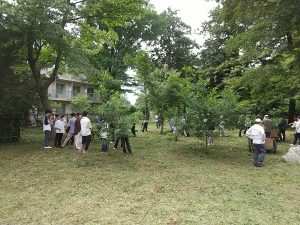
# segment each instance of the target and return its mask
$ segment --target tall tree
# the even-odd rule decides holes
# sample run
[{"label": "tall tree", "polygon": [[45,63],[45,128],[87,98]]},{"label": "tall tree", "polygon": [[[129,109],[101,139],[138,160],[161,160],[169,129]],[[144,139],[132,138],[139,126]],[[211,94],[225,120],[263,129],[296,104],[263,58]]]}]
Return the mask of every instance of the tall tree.
[{"label": "tall tree", "polygon": [[170,9],[160,14],[156,22],[155,26],[157,26],[160,33],[154,41],[148,42],[149,50],[158,67],[163,68],[166,64],[169,69],[175,69],[181,71],[184,66],[195,66],[197,59],[197,55],[194,50],[198,49],[198,45],[192,40],[188,36],[192,33],[191,27],[184,23],[181,18],[178,17],[177,12]]},{"label": "tall tree", "polygon": [[[4,26],[0,22],[0,80],[1,78],[0,87],[1,92],[0,105],[0,115],[13,116],[22,114],[28,112],[29,109],[31,109],[32,105],[36,105],[37,101],[35,89],[34,82],[32,78],[28,77],[30,74],[29,68],[24,63],[24,57],[23,50],[20,46],[18,41],[21,37],[20,33],[13,31],[7,32]],[[1,15],[0,20],[1,22]]]},{"label": "tall tree", "polygon": [[[212,20],[206,24],[206,29],[211,36],[202,53],[204,57],[202,61],[206,67],[203,74],[209,74],[219,86],[230,86],[241,95],[242,100],[251,98],[252,103],[256,105],[257,112],[261,111],[269,111],[290,99],[290,118],[295,110],[295,100],[300,93],[294,81],[299,75],[299,66],[298,68],[299,56],[299,1],[290,0],[286,1],[278,0],[272,0],[262,1],[258,0],[242,1],[224,0],[219,2],[223,5],[214,12]],[[217,64],[212,65],[210,59]],[[214,36],[220,32],[220,36]]]},{"label": "tall tree", "polygon": [[[116,26],[123,26],[139,13],[137,13],[143,5],[144,1],[123,0],[103,1],[90,1],[86,0],[80,1],[65,0],[56,2],[49,0],[23,0],[10,2],[4,0],[0,10],[1,18],[1,23],[7,31],[16,30],[23,35],[20,41],[25,50],[27,61],[36,84],[36,88],[42,104],[45,109],[50,107],[47,90],[49,86],[55,79],[62,65],[62,62],[67,61],[70,54],[75,49],[80,51],[83,58],[85,54],[91,54],[98,51],[105,43],[117,38],[112,28]],[[92,18],[96,18],[104,23],[110,28],[109,32],[100,29],[88,23]],[[42,69],[47,69],[52,68],[46,76],[42,73]],[[80,60],[77,53],[78,64],[80,64]]]},{"label": "tall tree", "polygon": [[[291,106],[295,106],[295,100],[299,94],[298,85],[286,78],[287,74],[292,80],[296,80],[300,73],[299,64],[300,28],[300,18],[299,14],[300,2],[295,0],[274,0],[260,1],[256,0],[246,1],[236,1],[229,0],[223,1],[222,16],[226,24],[243,24],[248,26],[246,31],[238,35],[234,36],[226,43],[228,52],[238,48],[243,50],[246,56],[250,57],[254,60],[259,56],[263,56],[260,67],[269,66],[261,71],[265,70],[265,74],[261,74],[261,78],[255,81],[260,82],[268,76],[267,68],[273,73],[270,78],[269,82],[265,82],[265,86],[273,90],[272,94],[276,96],[283,95],[290,100],[290,111],[289,116],[291,118],[295,112],[295,108]],[[289,83],[288,88],[282,88],[285,87],[284,80]],[[281,82],[276,85],[272,84],[276,80]],[[276,71],[283,71],[280,75]],[[271,86],[275,87],[276,92]],[[273,69],[270,70],[271,65]]]}]

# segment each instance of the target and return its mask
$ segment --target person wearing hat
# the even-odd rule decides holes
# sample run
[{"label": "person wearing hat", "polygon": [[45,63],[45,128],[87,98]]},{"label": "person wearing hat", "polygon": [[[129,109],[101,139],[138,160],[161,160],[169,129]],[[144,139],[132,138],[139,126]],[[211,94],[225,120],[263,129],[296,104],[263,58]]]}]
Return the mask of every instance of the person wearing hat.
[{"label": "person wearing hat", "polygon": [[263,122],[260,118],[258,118],[255,120],[255,124],[248,129],[246,133],[247,136],[253,141],[254,151],[254,166],[259,167],[263,166],[264,156],[265,158],[266,152],[265,144],[266,136],[265,131],[262,125],[262,121]]}]

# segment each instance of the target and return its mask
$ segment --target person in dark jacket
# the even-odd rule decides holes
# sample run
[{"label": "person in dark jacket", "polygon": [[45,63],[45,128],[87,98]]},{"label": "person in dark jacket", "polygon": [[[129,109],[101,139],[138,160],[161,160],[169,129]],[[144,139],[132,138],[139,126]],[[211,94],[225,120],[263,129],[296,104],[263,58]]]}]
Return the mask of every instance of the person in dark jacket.
[{"label": "person in dark jacket", "polygon": [[279,133],[279,137],[280,141],[283,141],[284,142],[286,137],[285,132],[288,126],[288,123],[286,119],[282,118],[281,118],[278,124]]},{"label": "person in dark jacket", "polygon": [[134,137],[136,137],[136,133],[135,126],[137,124],[133,123],[131,128],[131,132]]}]

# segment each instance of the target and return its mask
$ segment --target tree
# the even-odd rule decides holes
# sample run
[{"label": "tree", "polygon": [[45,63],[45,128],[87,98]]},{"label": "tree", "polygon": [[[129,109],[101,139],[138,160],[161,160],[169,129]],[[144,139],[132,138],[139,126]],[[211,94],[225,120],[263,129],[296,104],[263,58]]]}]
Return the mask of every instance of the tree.
[{"label": "tree", "polygon": [[228,77],[237,76],[241,76],[241,70],[246,66],[244,60],[237,60],[239,57],[239,50],[233,51],[230,53],[226,52],[226,42],[233,36],[240,33],[245,29],[244,26],[233,24],[234,25],[229,25],[223,22],[221,18],[221,9],[222,8],[218,7],[211,12],[211,19],[203,24],[203,29],[202,33],[207,35],[208,37],[205,41],[200,54],[200,63],[201,67],[200,72],[205,78],[210,79],[208,85],[212,88],[216,87],[221,90],[224,88],[224,82]]},{"label": "tree", "polygon": [[202,61],[204,69],[202,73],[209,76],[211,80],[212,87],[220,87],[225,88],[229,86],[240,95],[240,100],[246,100],[251,99],[251,103],[255,105],[256,113],[263,112],[269,112],[283,104],[289,99],[290,105],[290,118],[295,112],[295,100],[299,94],[297,87],[293,81],[299,76],[299,67],[297,66],[299,61],[299,15],[298,10],[300,2],[292,0],[285,1],[279,0],[275,0],[261,1],[257,0],[243,1],[224,0],[220,1],[223,6],[214,10],[212,20],[205,25],[206,30],[210,35],[210,39],[205,43],[205,48],[202,52]]},{"label": "tree", "polygon": [[215,127],[219,124],[222,116],[226,122],[227,126],[232,127],[236,125],[237,121],[237,115],[239,115],[249,108],[249,103],[246,101],[239,101],[238,95],[228,88],[225,88],[223,91],[219,92],[215,89],[209,89],[207,83],[209,82],[200,78],[198,82],[192,86],[192,90],[188,98],[187,117],[192,125],[192,129],[194,129],[195,133],[198,137],[204,137],[209,127],[213,125]]},{"label": "tree", "polygon": [[164,122],[167,117],[171,117],[182,116],[184,113],[184,108],[186,101],[186,99],[190,91],[190,82],[186,79],[181,77],[180,73],[179,73],[174,70],[169,71],[165,69],[159,69],[155,66],[146,52],[139,52],[134,60],[137,71],[137,77],[139,82],[142,87],[143,91],[143,101],[145,104],[145,112],[151,105],[151,109],[156,112],[159,116],[162,122],[161,131],[163,134]]},{"label": "tree", "polygon": [[1,91],[0,106],[0,115],[13,116],[18,116],[24,113],[28,112],[28,110],[32,108],[32,105],[37,105],[37,101],[34,83],[33,79],[27,76],[31,73],[30,72],[27,66],[23,62],[23,55],[18,42],[14,41],[19,38],[19,33],[13,31],[7,32],[1,24],[0,27],[0,75],[1,79],[0,86]]},{"label": "tree", "polygon": [[144,33],[146,29],[148,21],[144,19],[149,14],[153,13],[147,6],[146,1],[126,1],[120,0],[118,5],[109,7],[110,13],[115,13],[117,16],[123,9],[122,18],[127,23],[115,23],[112,27],[111,23],[116,19],[113,16],[109,21],[96,18],[89,18],[87,22],[89,26],[97,30],[102,30],[113,35],[110,39],[101,45],[101,49],[93,54],[89,55],[89,60],[93,66],[99,71],[88,78],[95,86],[104,101],[108,100],[111,95],[115,92],[124,92],[124,86],[128,87],[134,85],[133,81],[127,73],[129,67],[126,58],[134,56],[136,52],[141,46],[141,42],[144,41]]},{"label": "tree", "polygon": [[170,9],[167,10],[159,15],[157,23],[155,24],[158,28],[160,32],[157,38],[153,41],[148,43],[149,48],[150,50],[151,58],[153,58],[157,66],[161,68],[167,65],[169,69],[175,69],[179,71],[185,66],[193,66],[197,64],[197,55],[192,51],[197,49],[198,45],[187,36],[187,35],[191,34],[191,27],[184,23],[181,18],[177,17],[177,11],[173,11]]},{"label": "tree", "polygon": [[[133,112],[130,104],[126,98],[121,94],[121,93],[117,92],[111,96],[109,100],[99,107],[99,110],[102,117],[105,118],[108,123],[114,126],[110,126],[118,129],[118,133],[121,135],[129,135],[129,129],[131,128],[132,124],[136,122],[139,118],[139,113],[137,112]],[[112,135],[114,135],[114,129],[112,129]]]},{"label": "tree", "polygon": [[[35,81],[37,91],[44,109],[50,108],[47,91],[49,86],[55,79],[62,65],[67,62],[68,57],[73,50],[78,50],[81,52],[80,56],[84,58],[88,54],[93,54],[99,50],[105,43],[117,38],[112,27],[126,25],[133,17],[137,16],[140,9],[143,5],[144,1],[121,0],[107,1],[79,1],[65,0],[53,3],[51,0],[24,0],[10,3],[4,0],[0,10],[1,22],[6,31],[15,31],[20,34],[20,38],[16,40],[20,43],[20,48],[23,49],[31,71],[32,76]],[[109,32],[99,29],[96,22],[91,25],[91,20],[102,21],[109,28]],[[41,69],[47,69],[51,68],[45,76]],[[77,53],[77,60],[79,58]]]},{"label": "tree", "polygon": [[80,112],[87,111],[89,112],[92,108],[92,103],[88,96],[80,94],[73,97],[71,103],[73,112]]},{"label": "tree", "polygon": [[136,55],[134,59],[132,59],[134,65],[137,71],[137,80],[140,85],[141,88],[142,86],[142,93],[144,93],[143,97],[144,107],[144,115],[146,120],[149,120],[150,116],[149,101],[149,89],[152,88],[153,80],[152,74],[153,72],[156,68],[155,66],[146,52],[141,51],[136,54]]},{"label": "tree", "polygon": [[102,116],[106,118],[106,120],[110,123],[114,123],[124,116],[128,114],[130,111],[130,104],[127,99],[118,92],[116,92],[111,96],[109,100],[100,106],[99,105],[99,110]]},{"label": "tree", "polygon": [[[226,43],[227,52],[236,51],[236,49],[242,49],[245,56],[250,57],[257,65],[257,56],[262,56],[260,62],[261,70],[255,72],[262,71],[266,73],[261,76],[270,77],[270,71],[273,71],[272,77],[273,81],[282,81],[288,76],[295,80],[299,77],[299,52],[300,40],[299,36],[300,32],[300,18],[299,13],[300,2],[293,0],[276,0],[260,1],[256,0],[246,1],[236,1],[228,0],[223,2],[222,15],[223,21],[227,24],[243,24],[247,29],[243,32],[234,36]],[[287,86],[282,82],[280,82],[275,90],[271,88],[275,86],[272,82],[268,82],[264,85],[271,90],[273,95],[277,96],[277,104],[281,102],[279,96],[283,95],[290,100],[290,110],[289,117],[291,118],[295,112],[295,100],[299,94],[299,90],[294,82],[290,82],[287,88],[280,88]],[[275,71],[281,71],[280,75]],[[262,81],[259,78],[257,82]]]}]

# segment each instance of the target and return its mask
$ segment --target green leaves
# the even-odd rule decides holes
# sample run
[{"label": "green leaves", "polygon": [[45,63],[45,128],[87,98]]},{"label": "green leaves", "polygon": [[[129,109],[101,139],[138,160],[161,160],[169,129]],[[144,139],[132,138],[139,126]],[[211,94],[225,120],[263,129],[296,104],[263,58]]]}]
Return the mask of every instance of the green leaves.
[{"label": "green leaves", "polygon": [[204,77],[210,79],[209,87],[217,87],[219,91],[227,87],[239,94],[240,96],[239,100],[245,100],[250,102],[255,113],[273,111],[283,104],[287,107],[286,103],[288,99],[295,99],[299,92],[299,89],[295,89],[295,81],[299,75],[299,53],[298,49],[300,45],[299,32],[300,23],[299,14],[300,2],[293,0],[281,1],[283,0],[270,0],[266,1],[254,0],[245,1],[241,0],[224,0],[221,7],[216,9],[212,14],[212,20],[208,22],[204,25],[205,31],[210,35],[209,39],[205,42],[204,49],[201,53],[202,57],[203,73]]},{"label": "green leaves", "polygon": [[88,96],[86,95],[77,95],[73,97],[71,103],[73,112],[80,112],[87,111],[89,112],[92,108],[92,103]]}]

